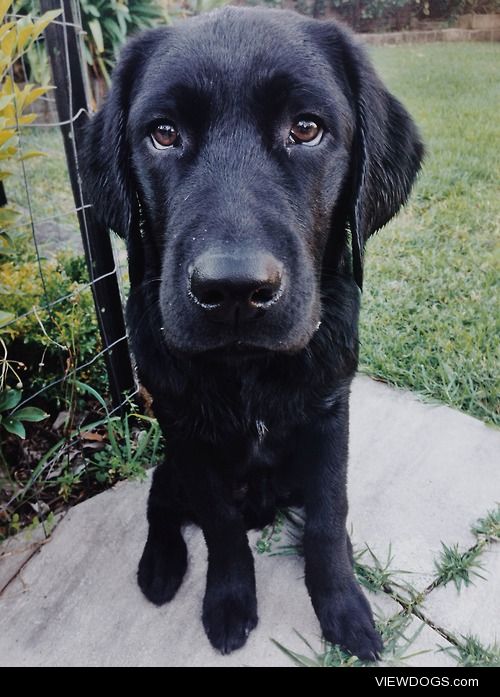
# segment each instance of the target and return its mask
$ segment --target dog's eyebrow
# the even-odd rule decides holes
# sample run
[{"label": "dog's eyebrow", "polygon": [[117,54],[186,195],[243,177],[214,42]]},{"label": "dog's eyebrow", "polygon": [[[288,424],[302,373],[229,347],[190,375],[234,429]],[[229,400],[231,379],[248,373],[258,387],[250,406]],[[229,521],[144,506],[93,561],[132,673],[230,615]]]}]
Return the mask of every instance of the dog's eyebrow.
[{"label": "dog's eyebrow", "polygon": [[209,119],[211,107],[211,96],[201,85],[190,85],[180,81],[169,85],[158,85],[153,91],[149,88],[145,94],[140,96],[133,108],[135,123],[148,122],[165,117],[180,121],[184,124],[194,128],[199,127]]},{"label": "dog's eyebrow", "polygon": [[255,102],[264,107],[273,115],[280,113],[287,107],[292,109],[309,111],[322,110],[331,103],[331,96],[332,90],[317,81],[313,84],[288,73],[280,72],[260,78],[254,88],[253,95]]}]

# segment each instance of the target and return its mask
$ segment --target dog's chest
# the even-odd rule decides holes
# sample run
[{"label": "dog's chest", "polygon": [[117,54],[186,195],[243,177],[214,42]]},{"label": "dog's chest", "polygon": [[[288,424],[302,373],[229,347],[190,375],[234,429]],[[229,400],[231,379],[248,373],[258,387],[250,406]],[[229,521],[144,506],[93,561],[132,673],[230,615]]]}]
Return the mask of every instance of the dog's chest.
[{"label": "dog's chest", "polygon": [[237,479],[246,477],[248,473],[257,470],[270,470],[279,466],[283,459],[283,441],[277,441],[265,423],[260,420],[255,420],[246,432],[235,433],[221,450],[226,471]]},{"label": "dog's chest", "polygon": [[277,457],[276,449],[271,446],[271,438],[269,434],[268,429],[264,421],[260,420],[256,420],[255,424],[256,436],[252,438],[249,450],[249,461],[250,467],[266,468],[275,466]]}]

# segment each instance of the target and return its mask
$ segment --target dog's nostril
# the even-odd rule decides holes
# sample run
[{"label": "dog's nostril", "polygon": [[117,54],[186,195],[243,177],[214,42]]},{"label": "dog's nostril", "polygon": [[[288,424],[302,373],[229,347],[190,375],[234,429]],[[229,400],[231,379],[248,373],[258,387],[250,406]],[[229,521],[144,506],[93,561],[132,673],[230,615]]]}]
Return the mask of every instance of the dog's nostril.
[{"label": "dog's nostril", "polygon": [[276,289],[271,287],[264,286],[260,288],[253,292],[250,298],[250,302],[255,305],[264,305],[269,303],[275,299],[276,295]]},{"label": "dog's nostril", "polygon": [[205,291],[198,290],[196,296],[199,302],[204,305],[209,306],[216,307],[222,304],[225,298],[224,293],[216,289],[209,289]]}]

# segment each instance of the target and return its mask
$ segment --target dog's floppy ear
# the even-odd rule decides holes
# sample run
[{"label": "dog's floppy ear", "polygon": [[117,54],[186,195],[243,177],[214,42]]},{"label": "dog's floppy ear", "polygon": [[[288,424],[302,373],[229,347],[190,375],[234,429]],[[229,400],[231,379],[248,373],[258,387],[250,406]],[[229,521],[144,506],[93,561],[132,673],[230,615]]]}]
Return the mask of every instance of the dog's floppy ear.
[{"label": "dog's floppy ear", "polygon": [[130,165],[130,154],[127,139],[127,125],[131,94],[135,83],[142,71],[144,63],[153,47],[167,29],[146,31],[128,43],[122,51],[119,62],[113,72],[111,89],[102,108],[91,120],[85,129],[83,150],[83,184],[86,203],[92,204],[94,217],[101,223],[126,238],[137,210],[137,198]]},{"label": "dog's floppy ear", "polygon": [[321,32],[321,43],[328,56],[334,70],[347,92],[355,113],[356,123],[352,154],[353,164],[348,221],[352,236],[353,270],[356,283],[362,289],[364,245],[369,236],[388,222],[406,201],[421,164],[424,150],[418,131],[411,117],[401,103],[387,91],[372,66],[364,50],[346,29],[333,22],[324,22],[315,30]]}]

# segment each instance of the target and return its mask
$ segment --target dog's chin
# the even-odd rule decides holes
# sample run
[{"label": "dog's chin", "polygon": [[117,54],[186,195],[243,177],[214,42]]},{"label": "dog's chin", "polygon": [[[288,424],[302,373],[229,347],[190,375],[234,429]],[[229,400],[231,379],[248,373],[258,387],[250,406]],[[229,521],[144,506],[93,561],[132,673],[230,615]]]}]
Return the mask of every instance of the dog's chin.
[{"label": "dog's chin", "polygon": [[218,363],[235,363],[249,361],[264,361],[276,355],[289,356],[296,355],[306,348],[315,330],[301,337],[288,340],[274,340],[267,338],[260,340],[249,340],[241,338],[235,338],[228,340],[221,340],[210,344],[194,342],[180,344],[165,337],[168,348],[173,354],[186,356],[194,360],[198,359]]},{"label": "dog's chin", "polygon": [[199,359],[210,362],[231,364],[252,361],[263,361],[267,360],[275,354],[275,350],[241,342],[234,342],[234,343],[192,353],[191,355],[194,360]]}]

